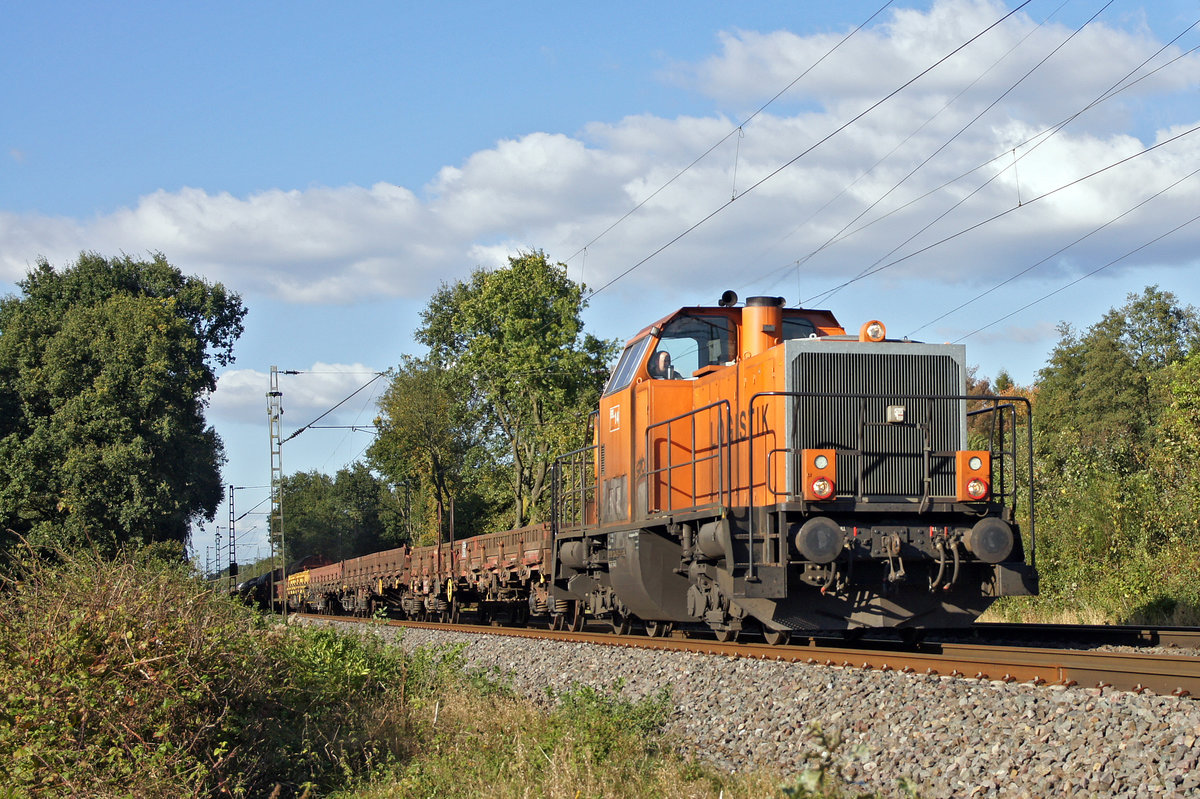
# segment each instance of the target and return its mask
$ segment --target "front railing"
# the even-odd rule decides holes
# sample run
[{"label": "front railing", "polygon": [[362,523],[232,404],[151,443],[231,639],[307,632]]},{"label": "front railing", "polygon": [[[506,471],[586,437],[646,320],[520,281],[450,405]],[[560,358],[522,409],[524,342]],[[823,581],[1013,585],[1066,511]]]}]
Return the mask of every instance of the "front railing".
[{"label": "front railing", "polygon": [[[870,507],[892,510],[904,509],[924,514],[936,506],[946,508],[956,503],[953,472],[955,449],[934,449],[934,442],[956,444],[958,449],[973,449],[960,437],[961,420],[953,431],[936,429],[935,418],[946,419],[947,414],[934,411],[939,404],[952,403],[966,407],[966,403],[982,403],[986,406],[966,412],[966,418],[989,417],[985,449],[992,453],[992,493],[989,501],[1007,507],[1015,518],[1020,493],[1027,495],[1030,564],[1035,562],[1036,542],[1032,476],[1033,472],[1031,406],[1028,398],[996,395],[861,394],[842,392],[787,392],[775,391],[755,393],[748,402],[747,462],[752,465],[756,462],[755,441],[772,430],[754,430],[755,406],[777,398],[793,398],[791,421],[794,429],[792,445],[763,452],[769,463],[773,457],[786,456],[792,458],[792,475],[783,488],[772,484],[769,470],[764,473],[764,489],[775,501],[796,502],[802,511],[807,508],[800,485],[800,453],[807,448],[834,449],[838,459],[837,494],[824,507],[837,507],[837,502],[852,504],[839,510],[862,510],[862,503],[878,498],[867,491],[872,468],[887,469],[886,459],[920,461],[919,473],[914,473],[921,490],[906,497],[887,495],[904,502],[876,503]],[[921,446],[903,452],[872,450],[867,443],[875,439],[867,431],[888,424],[868,421],[867,407],[872,400],[878,405],[917,402],[924,404],[920,420],[902,425],[920,437]],[[838,419],[839,434],[811,441],[802,436],[802,400],[836,400],[856,400],[858,411],[853,420]],[[1024,405],[1027,422],[1025,432],[1026,466],[1028,470],[1027,491],[1018,492],[1016,477],[1018,458],[1018,405]],[[749,486],[750,510],[746,568],[747,580],[754,580],[756,545],[760,544],[757,532],[753,486]],[[892,491],[903,481],[886,471],[876,482]],[[852,491],[845,491],[843,477],[851,477]],[[935,492],[934,485],[949,486],[951,491]],[[829,433],[834,429],[827,424],[822,432]],[[958,421],[962,410],[950,416]]]},{"label": "front railing", "polygon": [[[842,512],[881,511],[926,514],[933,510],[966,509],[956,501],[954,467],[956,450],[979,449],[992,452],[992,489],[989,503],[1007,508],[1015,519],[1018,510],[1026,510],[1030,564],[1035,562],[1036,542],[1032,479],[1033,470],[1031,404],[1025,397],[988,395],[870,394],[842,392],[768,392],[754,393],[747,405],[749,428],[735,440],[730,401],[721,400],[646,427],[644,470],[632,476],[633,485],[644,480],[645,492],[635,502],[635,516],[672,513],[709,505],[730,506],[735,498],[748,506],[748,530],[744,568],[748,580],[754,580],[756,549],[767,541],[758,531],[759,487],[768,507],[785,503],[803,512],[809,509],[800,489],[800,452],[806,448],[834,449],[838,459],[837,494],[821,506]],[[567,453],[556,460],[552,475],[553,534],[578,532],[598,525],[598,470],[603,471],[604,450],[593,444]],[[778,438],[786,433],[754,422],[772,415],[755,413],[765,402],[791,400],[788,446],[764,448],[760,440],[769,434]],[[870,421],[882,404],[913,405],[917,420],[898,424]],[[791,473],[783,486],[776,481],[777,458],[788,458]],[[745,458],[735,486],[735,446]],[[1023,437],[1026,480],[1017,480]],[[831,407],[857,410],[838,419],[828,412]],[[982,437],[973,444],[962,439],[965,412],[969,436]],[[906,448],[883,449],[880,442],[909,442]],[[804,426],[805,412],[819,416],[816,426]],[[754,468],[759,457],[764,460],[764,469]],[[1021,407],[1025,430],[1021,437]],[[785,541],[776,550],[786,552]]]}]

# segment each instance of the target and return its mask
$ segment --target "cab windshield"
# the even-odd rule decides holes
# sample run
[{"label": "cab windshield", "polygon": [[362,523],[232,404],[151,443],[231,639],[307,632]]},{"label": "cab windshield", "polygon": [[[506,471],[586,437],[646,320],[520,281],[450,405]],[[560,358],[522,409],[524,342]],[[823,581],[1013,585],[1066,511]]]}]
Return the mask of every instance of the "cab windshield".
[{"label": "cab windshield", "polygon": [[817,335],[816,327],[810,320],[802,317],[784,317],[782,321],[783,323],[782,338],[785,340],[791,340],[803,338],[808,338]]}]

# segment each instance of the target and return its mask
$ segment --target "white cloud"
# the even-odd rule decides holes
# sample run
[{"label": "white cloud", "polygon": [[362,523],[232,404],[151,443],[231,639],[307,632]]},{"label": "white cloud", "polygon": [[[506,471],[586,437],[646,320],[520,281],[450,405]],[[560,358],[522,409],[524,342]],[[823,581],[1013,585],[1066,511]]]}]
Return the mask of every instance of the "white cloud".
[{"label": "white cloud", "polygon": [[[361,363],[343,364],[317,362],[297,375],[279,374],[278,385],[282,393],[281,406],[284,412],[284,430],[285,434],[311,422],[337,406],[334,411],[320,421],[320,425],[372,425],[376,411],[375,400],[386,387],[386,378],[380,378],[365,388],[377,371]],[[252,423],[266,425],[267,411],[267,395],[270,385],[270,373],[251,369],[229,369],[219,375],[217,389],[211,397],[208,417],[211,421]]]}]

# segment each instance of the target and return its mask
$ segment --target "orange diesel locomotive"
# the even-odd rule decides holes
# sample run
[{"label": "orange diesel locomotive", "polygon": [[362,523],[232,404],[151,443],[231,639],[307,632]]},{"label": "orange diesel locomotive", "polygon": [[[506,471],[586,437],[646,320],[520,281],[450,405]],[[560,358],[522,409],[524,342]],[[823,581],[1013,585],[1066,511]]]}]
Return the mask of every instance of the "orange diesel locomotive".
[{"label": "orange diesel locomotive", "polygon": [[[554,504],[554,595],[567,605],[565,624],[578,624],[582,613],[610,617],[618,631],[640,618],[651,635],[666,634],[675,624],[704,624],[726,641],[746,629],[761,629],[769,641],[784,642],[793,631],[890,627],[938,627],[970,624],[997,596],[1037,593],[1032,541],[1031,443],[1025,398],[967,396],[964,347],[889,340],[883,324],[873,320],[849,336],[828,311],[783,308],[782,297],[750,297],[743,306],[727,291],[718,307],[684,308],[643,330],[628,343],[600,399],[592,446],[563,457],[557,465]],[[1018,437],[1022,438],[1026,488],[1017,488]],[[1016,517],[1020,500],[1029,530],[1029,559]]]}]

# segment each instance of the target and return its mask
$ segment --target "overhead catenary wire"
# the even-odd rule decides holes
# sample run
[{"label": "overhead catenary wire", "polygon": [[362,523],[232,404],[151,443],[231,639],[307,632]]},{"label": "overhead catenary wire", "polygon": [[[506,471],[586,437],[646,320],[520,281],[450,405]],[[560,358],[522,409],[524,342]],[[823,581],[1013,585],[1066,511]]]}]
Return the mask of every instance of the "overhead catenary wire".
[{"label": "overhead catenary wire", "polygon": [[[1032,74],[1042,65],[1080,33],[1111,5],[1114,0],[1109,0],[1081,26],[1072,31],[1070,35],[1047,54],[1033,67],[939,148],[933,155],[939,153]],[[975,189],[883,255],[873,263],[860,272],[860,276],[870,273],[871,268],[884,260],[912,241],[965,202],[976,193],[1003,174],[1003,169]],[[1067,124],[1083,112],[1078,112],[1053,130],[1046,138],[1041,139],[1031,152],[1061,130]],[[822,295],[825,302],[841,290],[839,286]],[[928,159],[901,180],[901,184],[927,163]],[[1020,158],[1016,157],[1014,147],[1012,168],[1015,170]],[[1018,192],[1018,207],[1023,205]],[[1024,153],[1021,158],[1030,153]]]},{"label": "overhead catenary wire", "polygon": [[[1014,159],[1012,164],[997,172],[903,242],[862,271],[854,278],[803,300],[804,304],[827,300],[840,290],[862,278],[867,277],[881,270],[871,268],[876,266],[885,258],[960,206],[1009,169],[1014,169],[1019,161],[1030,155],[1078,117],[1106,100],[1148,78],[1157,72],[1200,48],[1197,46],[1135,80],[1129,81],[1135,74],[1200,23],[1198,18],[1154,53],[1124,75],[1119,80],[1082,108],[1055,124],[1026,139],[1013,150],[1032,144],[1030,148]],[[1008,155],[1012,151],[1007,149],[1003,153],[924,194],[837,239],[841,241],[864,230],[868,227],[942,190],[984,167]],[[1017,207],[1029,203],[1022,201]],[[936,243],[949,240],[953,236]]]},{"label": "overhead catenary wire", "polygon": [[708,214],[626,269],[587,295],[587,300],[604,291],[712,219],[738,200],[748,195],[777,176],[804,157],[894,97],[1028,5],[1033,0],[1025,0],[1014,8],[928,67],[872,104],[862,111],[750,186],[734,198],[723,203]]},{"label": "overhead catenary wire", "polygon": [[[876,200],[864,209],[823,244],[796,264],[797,268],[805,261],[825,249],[851,226],[899,188],[967,131],[1057,53],[1077,36],[1116,0],[1109,0],[1082,25],[1076,28],[1061,42],[1053,48],[1019,78],[1009,86],[945,141]],[[927,229],[928,225],[880,257],[876,263],[888,257]],[[826,301],[840,290],[835,288],[823,296]],[[933,221],[931,225],[946,215],[944,214]],[[964,94],[971,86],[963,89]],[[1014,168],[1016,160],[1014,149]],[[1025,38],[1032,35],[1032,30]],[[1061,4],[1056,12],[1062,8]]]},{"label": "overhead catenary wire", "polygon": [[[1032,28],[989,66],[900,141],[887,153],[882,156],[811,213],[768,249],[772,249],[810,223],[895,154],[1009,57],[1061,10],[1071,0],[1064,0],[1061,4],[1037,26]],[[918,171],[933,159],[979,119],[982,113],[969,122],[902,178],[829,237],[819,246],[805,255],[748,282],[752,283],[760,281],[780,272],[790,273],[795,268],[798,276],[800,266],[843,238],[843,233],[893,193]],[[989,110],[1018,84],[1013,84],[1005,93],[988,105],[983,113]],[[771,285],[775,285],[787,278],[785,274]]]},{"label": "overhead catenary wire", "polygon": [[1101,224],[1082,236],[982,292],[952,309],[926,322],[908,333],[910,337],[924,329],[961,310],[1063,253],[1130,214],[1184,182],[1200,173],[1200,167],[1190,173],[1176,180],[1169,185],[1146,197],[1125,211]]},{"label": "overhead catenary wire", "polygon": [[690,163],[564,260],[568,263],[581,254],[585,255],[588,248],[593,245],[639,210],[655,197],[698,164],[735,134],[741,134],[746,126],[808,74],[891,5],[895,0],[888,0],[865,20],[854,28],[825,53],[767,101],[719,140],[698,156]]},{"label": "overhead catenary wire", "polygon": [[1114,259],[1098,267],[1052,291],[1047,293],[1007,314],[956,339],[954,343],[958,343],[1002,322],[1031,307],[1079,283],[1116,264],[1157,242],[1200,220],[1199,214]]},{"label": "overhead catenary wire", "polygon": [[1176,135],[1053,189],[1024,202],[1020,205],[1015,205],[908,254],[887,263],[875,267],[834,287],[834,289],[842,288],[890,268],[999,219],[1015,211],[1026,209],[1037,202],[1099,175],[1183,138],[1200,130],[1200,124]]},{"label": "overhead catenary wire", "polygon": [[[360,431],[375,433],[375,425],[367,425],[357,424],[357,420],[360,419],[370,404],[375,402],[378,395],[378,391],[372,391],[369,395],[365,396],[362,404],[359,408],[355,418],[356,424],[350,425],[332,425],[324,426],[310,425],[309,429],[341,429],[348,430],[335,447],[330,450],[330,454],[321,465],[321,470],[325,469],[336,454],[350,439],[353,434]],[[351,458],[349,462],[356,462],[370,444],[366,444],[356,455]],[[376,379],[384,375],[378,374]],[[347,401],[351,398],[347,397]]]},{"label": "overhead catenary wire", "polygon": [[358,388],[340,401],[308,423],[302,426],[280,442],[281,444],[291,440],[306,430],[310,428],[317,422],[324,418],[379,379],[387,374],[386,372],[377,372],[372,379]]}]

